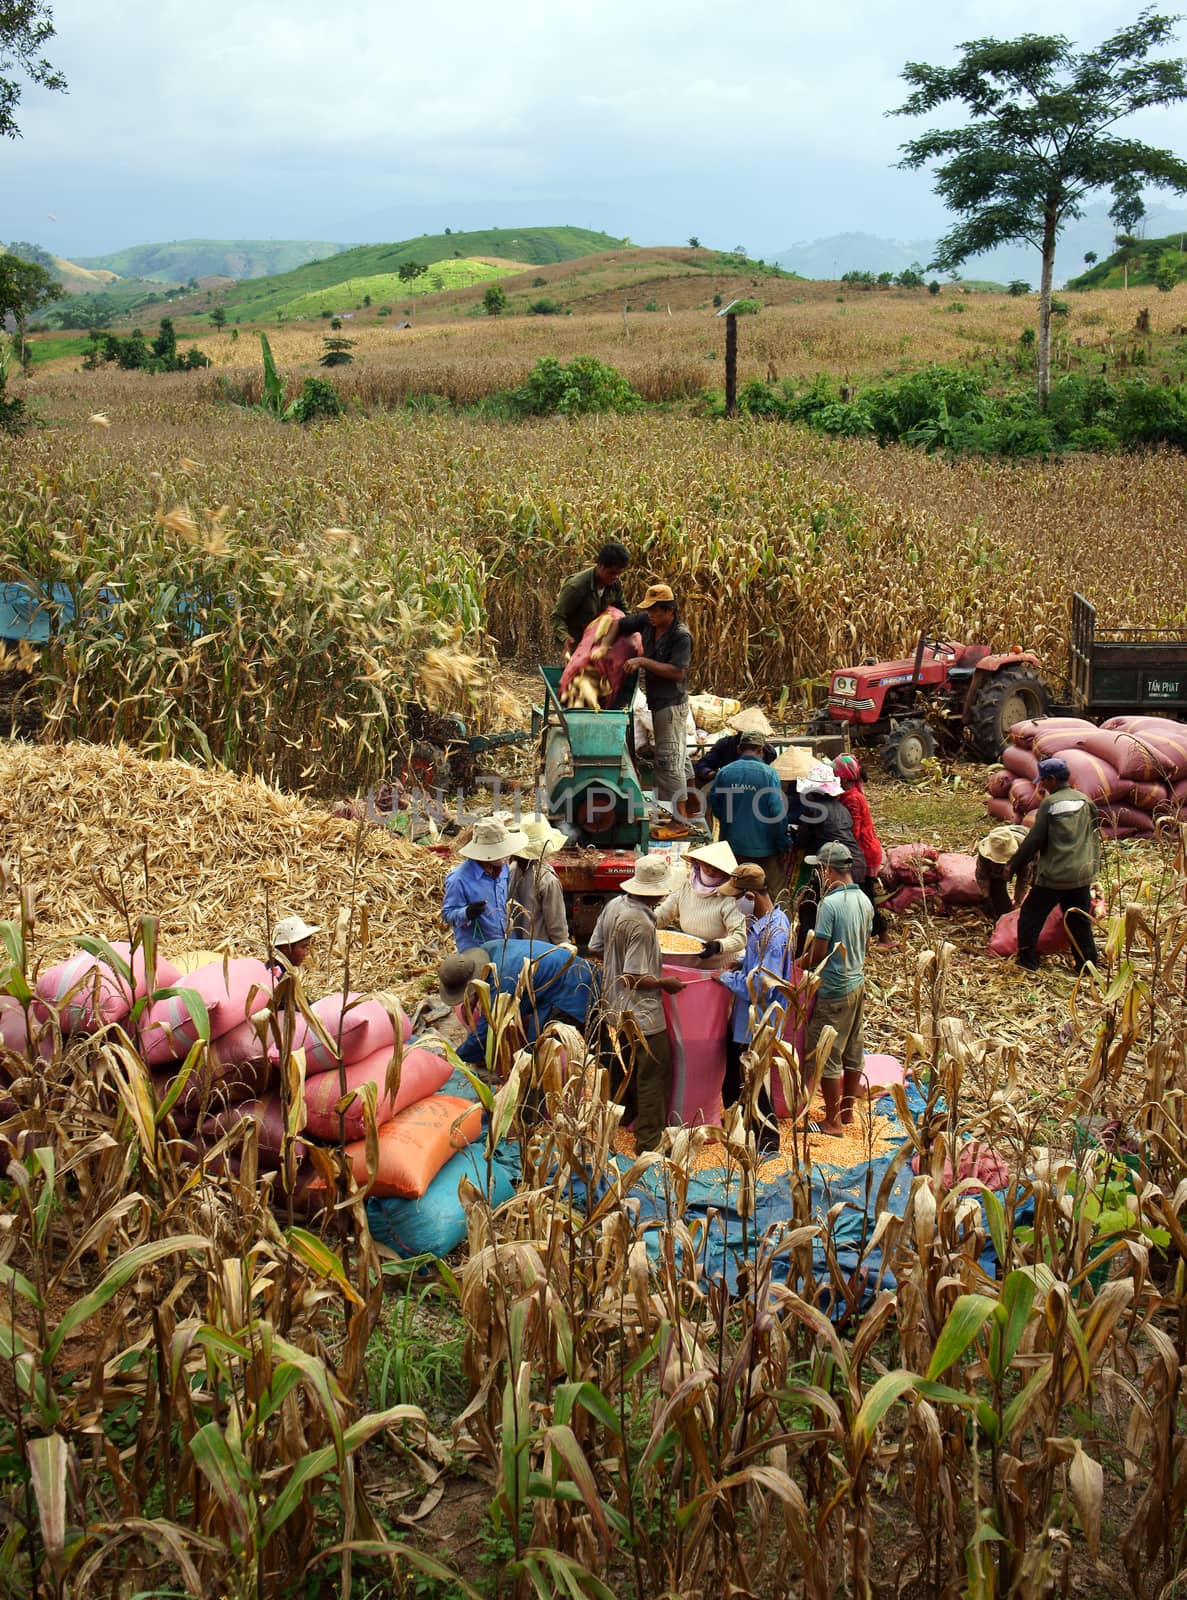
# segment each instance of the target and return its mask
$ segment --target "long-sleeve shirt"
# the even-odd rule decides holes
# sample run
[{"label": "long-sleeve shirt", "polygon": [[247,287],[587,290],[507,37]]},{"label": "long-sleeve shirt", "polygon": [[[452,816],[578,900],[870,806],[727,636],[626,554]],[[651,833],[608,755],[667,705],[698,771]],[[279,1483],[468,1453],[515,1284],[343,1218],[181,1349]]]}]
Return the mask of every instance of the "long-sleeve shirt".
[{"label": "long-sleeve shirt", "polygon": [[[498,876],[493,878],[484,871],[481,862],[465,859],[447,875],[442,908],[442,919],[453,928],[458,952],[467,951],[488,940],[503,938],[506,932],[507,910],[508,869],[504,862]],[[484,910],[477,919],[467,918],[466,906],[480,901],[484,902]]]},{"label": "long-sleeve shirt", "polygon": [[1018,875],[1037,855],[1039,864],[1035,876],[1036,886],[1055,888],[1081,888],[1091,884],[1099,871],[1100,855],[1099,814],[1095,804],[1072,786],[1068,785],[1054,791],[1040,803],[1033,825],[1010,863],[1010,875]]},{"label": "long-sleeve shirt", "polygon": [[608,1019],[619,1026],[627,1013],[633,1017],[641,1033],[646,1037],[665,1032],[665,1023],[661,993],[657,990],[641,990],[623,981],[627,976],[662,976],[663,961],[657,935],[655,914],[644,902],[626,894],[620,894],[606,904],[599,916],[589,942],[590,953],[602,955],[602,998]]},{"label": "long-sleeve shirt", "polygon": [[746,944],[746,920],[735,898],[715,894],[704,896],[697,894],[690,881],[664,899],[656,910],[655,921],[659,928],[677,927],[683,932],[706,941],[720,941],[723,955],[742,954]]},{"label": "long-sleeve shirt", "polygon": [[785,847],[787,830],[786,809],[780,778],[767,762],[751,758],[741,758],[729,763],[718,772],[709,791],[708,806],[719,825],[720,837],[730,844],[736,857],[761,860],[781,853]]},{"label": "long-sleeve shirt", "polygon": [[516,939],[545,940],[552,944],[565,944],[570,941],[562,886],[554,868],[545,861],[512,861],[508,889],[508,934]]},{"label": "long-sleeve shirt", "polygon": [[[737,733],[727,733],[694,760],[694,773],[698,782],[702,784],[710,780],[724,767],[740,757],[739,745],[740,737]],[[779,753],[773,745],[763,744],[762,760],[773,765]]]},{"label": "long-sleeve shirt", "polygon": [[[497,988],[502,995],[520,993],[520,1013],[527,1043],[534,1043],[541,1029],[560,1012],[582,1029],[598,993],[598,976],[592,965],[569,950],[544,941],[502,938],[481,943],[498,975]],[[458,1050],[461,1059],[470,1065],[484,1061],[488,1028],[483,1017]]]},{"label": "long-sleeve shirt", "polygon": [[838,798],[814,791],[802,795],[803,813],[795,829],[795,848],[807,854],[816,854],[824,843],[837,842],[849,849],[852,857],[851,873],[855,883],[861,883],[870,875],[865,856],[858,841],[850,813]]},{"label": "long-sleeve shirt", "polygon": [[735,995],[731,1019],[731,1036],[737,1043],[746,1043],[751,1037],[751,988],[756,996],[753,1002],[760,1020],[773,1005],[782,1017],[787,1008],[787,994],[776,989],[775,984],[787,982],[791,963],[789,919],[781,909],[774,907],[766,916],[753,918],[750,923],[742,968],[722,971],[717,978]]},{"label": "long-sleeve shirt", "polygon": [[883,858],[883,850],[877,835],[867,797],[861,788],[855,786],[843,790],[839,799],[851,816],[856,838],[865,858],[868,876],[873,877],[879,872]]},{"label": "long-sleeve shirt", "polygon": [[567,637],[579,642],[588,624],[609,607],[613,606],[622,611],[626,609],[621,583],[617,580],[603,589],[598,589],[595,568],[590,568],[571,577],[562,585],[551,618],[555,642],[563,646]]}]

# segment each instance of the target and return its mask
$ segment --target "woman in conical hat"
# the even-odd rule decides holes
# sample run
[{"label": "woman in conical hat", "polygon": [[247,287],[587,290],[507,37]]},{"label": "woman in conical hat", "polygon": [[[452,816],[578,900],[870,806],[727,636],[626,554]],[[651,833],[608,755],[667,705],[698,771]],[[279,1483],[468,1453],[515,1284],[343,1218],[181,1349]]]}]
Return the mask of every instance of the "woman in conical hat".
[{"label": "woman in conical hat", "polygon": [[678,889],[667,896],[657,909],[656,918],[658,928],[678,927],[680,931],[705,940],[704,965],[719,968],[744,952],[746,944],[746,922],[735,897],[721,894],[738,864],[729,843],[719,841],[687,851],[682,859],[688,869],[688,876]]}]

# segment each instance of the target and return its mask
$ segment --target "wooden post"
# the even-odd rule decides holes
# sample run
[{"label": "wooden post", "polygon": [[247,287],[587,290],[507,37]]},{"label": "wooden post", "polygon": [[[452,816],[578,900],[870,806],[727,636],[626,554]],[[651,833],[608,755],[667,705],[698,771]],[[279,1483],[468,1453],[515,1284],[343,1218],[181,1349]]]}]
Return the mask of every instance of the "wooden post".
[{"label": "wooden post", "polygon": [[730,311],[726,317],[725,372],[725,408],[727,417],[737,415],[737,315]]}]

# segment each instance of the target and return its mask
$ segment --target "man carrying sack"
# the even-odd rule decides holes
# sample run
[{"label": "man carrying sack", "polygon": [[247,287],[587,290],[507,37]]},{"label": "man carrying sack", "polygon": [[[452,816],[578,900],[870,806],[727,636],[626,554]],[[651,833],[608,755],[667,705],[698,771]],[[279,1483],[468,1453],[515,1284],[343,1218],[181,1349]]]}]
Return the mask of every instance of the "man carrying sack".
[{"label": "man carrying sack", "polygon": [[653,584],[645,593],[639,611],[617,620],[606,642],[611,643],[621,635],[638,633],[642,640],[643,654],[624,663],[626,672],[642,670],[645,696],[652,715],[654,746],[654,784],[656,799],[683,804],[695,780],[687,750],[688,677],[693,641],[688,628],[679,621],[674,593],[667,584]]}]

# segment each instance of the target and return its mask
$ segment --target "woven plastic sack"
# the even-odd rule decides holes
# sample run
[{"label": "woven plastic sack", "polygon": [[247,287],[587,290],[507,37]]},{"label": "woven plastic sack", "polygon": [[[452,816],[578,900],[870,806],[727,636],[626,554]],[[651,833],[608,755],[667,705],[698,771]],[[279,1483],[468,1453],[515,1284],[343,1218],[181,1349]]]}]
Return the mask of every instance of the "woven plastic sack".
[{"label": "woven plastic sack", "polygon": [[614,607],[609,607],[587,626],[561,676],[560,687],[562,694],[576,676],[591,667],[596,669],[605,684],[599,696],[604,706],[611,705],[621,690],[626,673],[625,662],[642,654],[642,640],[638,633],[621,636],[597,659],[592,659],[594,650],[600,647],[602,634],[607,628],[606,619],[621,620],[625,613]]},{"label": "woven plastic sack", "polygon": [[992,771],[989,775],[986,786],[986,792],[990,797],[1001,799],[1007,798],[1016,774],[1006,767],[1002,767]]},{"label": "woven plastic sack", "polygon": [[466,1215],[458,1191],[463,1178],[480,1190],[493,1209],[514,1197],[520,1172],[517,1150],[505,1143],[499,1146],[490,1165],[490,1187],[485,1151],[474,1143],[450,1157],[419,1198],[369,1197],[366,1203],[367,1220],[374,1241],[404,1259],[424,1255],[442,1259],[466,1240]]},{"label": "woven plastic sack", "polygon": [[132,985],[104,959],[80,952],[40,974],[35,985],[38,997],[57,1010],[63,1033],[92,1032],[100,1026],[121,1022],[127,1017],[135,1001],[144,998],[153,990],[172,986],[180,979],[177,970],[160,956],[150,980],[146,973],[143,947],[138,947],[134,955],[128,942],[113,941],[110,947],[131,969]]},{"label": "woven plastic sack", "polygon": [[996,820],[1009,823],[1015,821],[1016,815],[1012,803],[1007,799],[1001,799],[990,796],[984,802],[987,815]]},{"label": "woven plastic sack", "polygon": [[1155,821],[1150,813],[1125,805],[1113,804],[1101,808],[1102,832],[1113,838],[1150,837],[1155,833]]},{"label": "woven plastic sack", "polygon": [[1067,765],[1071,782],[1086,798],[1098,802],[1117,797],[1119,789],[1125,786],[1115,766],[1111,765],[1096,754],[1081,748],[1061,750],[1059,757]]},{"label": "woven plastic sack", "polygon": [[[283,1108],[279,1092],[273,1091],[259,1098],[251,1098],[225,1108],[207,1119],[202,1129],[206,1140],[215,1140],[230,1132],[242,1121],[251,1119],[257,1126],[257,1146],[261,1160],[271,1167],[280,1160],[285,1126]],[[303,1140],[294,1140],[297,1162],[304,1161],[307,1148]]]},{"label": "woven plastic sack", "polygon": [[[180,980],[178,990],[197,993],[204,1003],[210,1020],[211,1039],[227,1034],[254,1013],[268,1006],[273,990],[273,980],[266,966],[255,958],[235,958],[197,968]],[[180,994],[153,1004],[142,1019],[141,1046],[150,1064],[183,1057],[197,1037],[197,1029]]]},{"label": "woven plastic sack", "polygon": [[[404,1051],[401,1063],[399,1088],[393,1102],[384,1087],[393,1052],[390,1044],[360,1061],[350,1063],[342,1070],[347,1092],[361,1090],[366,1083],[374,1084],[377,1095],[376,1119],[380,1126],[389,1122],[407,1107],[436,1093],[450,1075],[451,1066],[442,1054],[421,1047]],[[318,1138],[335,1141],[339,1135],[339,1117],[335,1107],[342,1096],[339,1071],[335,1069],[305,1078],[305,1098],[308,1132]],[[357,1093],[343,1114],[347,1139],[361,1139],[365,1128],[364,1101]]]},{"label": "woven plastic sack", "polygon": [[1010,801],[1016,813],[1025,813],[1038,805],[1038,798],[1035,785],[1025,779],[1015,779],[1010,791]]},{"label": "woven plastic sack", "polygon": [[1038,760],[1033,751],[1007,744],[1001,755],[1002,764],[1013,777],[1023,777],[1032,782],[1038,781]]},{"label": "woven plastic sack", "polygon": [[935,882],[939,876],[937,863],[938,853],[935,847],[923,842],[895,845],[886,853],[898,882],[913,884]]},{"label": "woven plastic sack", "polygon": [[[481,1104],[435,1093],[405,1108],[378,1130],[378,1163],[372,1192],[378,1197],[397,1195],[409,1198],[420,1197],[453,1154],[481,1137],[484,1113]],[[365,1140],[360,1139],[346,1145],[345,1154],[360,1187],[370,1181]]]},{"label": "woven plastic sack", "polygon": [[[1010,957],[1016,955],[1018,947],[1018,931],[1019,909],[1015,909],[998,919],[989,940],[987,948],[990,954],[1001,957]],[[1037,947],[1040,954],[1052,954],[1068,950],[1070,946],[1061,914],[1057,906],[1048,917],[1040,934]]]},{"label": "woven plastic sack", "polygon": [[1014,724],[1010,730],[1010,739],[1013,744],[1024,749],[1030,749],[1036,737],[1045,733],[1050,734],[1091,730],[1095,725],[1083,719],[1071,717],[1067,718],[1050,717],[1039,719],[1027,719]]},{"label": "woven plastic sack", "polygon": [[940,874],[938,893],[947,907],[979,906],[983,897],[983,892],[976,879],[976,859],[971,855],[953,852],[941,852],[938,859]]},{"label": "woven plastic sack", "polygon": [[1187,727],[1180,726],[1175,732],[1146,728],[1116,735],[1119,751],[1117,766],[1122,777],[1138,781],[1161,781],[1172,783],[1187,776]]},{"label": "woven plastic sack", "polygon": [[40,1058],[47,1061],[52,1059],[54,1054],[53,1029],[49,1022],[51,1012],[47,1006],[36,1000],[31,1003],[27,1014],[20,1001],[8,994],[0,994],[0,1045],[18,1055],[28,1058],[31,1045]]}]

